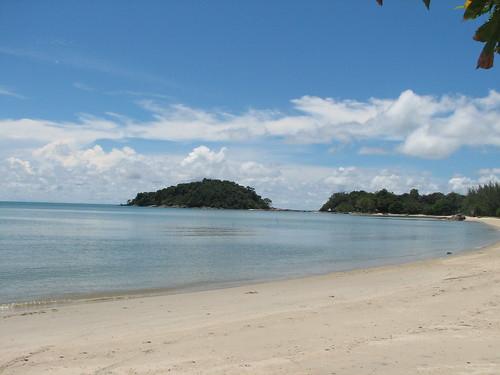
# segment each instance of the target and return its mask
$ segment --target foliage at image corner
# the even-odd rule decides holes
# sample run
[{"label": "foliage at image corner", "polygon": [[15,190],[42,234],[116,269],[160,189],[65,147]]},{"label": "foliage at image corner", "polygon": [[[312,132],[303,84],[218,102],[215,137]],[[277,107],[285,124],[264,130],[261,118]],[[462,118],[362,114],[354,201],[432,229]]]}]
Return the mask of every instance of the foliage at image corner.
[{"label": "foliage at image corner", "polygon": [[[476,68],[489,69],[493,66],[495,53],[500,53],[500,0],[466,0],[463,6],[457,7],[465,10],[463,16],[464,20],[469,20],[476,19],[483,16],[489,17],[476,31],[473,37],[474,40],[485,44],[477,62]],[[423,0],[425,6],[429,9],[431,4],[431,0]],[[383,0],[376,0],[379,5],[383,5]]]}]

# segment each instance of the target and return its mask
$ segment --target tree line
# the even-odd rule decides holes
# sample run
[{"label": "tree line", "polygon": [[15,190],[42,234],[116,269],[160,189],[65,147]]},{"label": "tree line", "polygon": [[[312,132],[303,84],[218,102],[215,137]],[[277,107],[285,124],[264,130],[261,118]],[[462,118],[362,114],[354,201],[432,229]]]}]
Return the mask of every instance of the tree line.
[{"label": "tree line", "polygon": [[475,216],[500,216],[500,184],[491,182],[468,190],[466,195],[455,193],[444,194],[437,192],[425,195],[421,195],[416,188],[409,192],[400,195],[390,192],[385,189],[375,192],[358,191],[334,193],[322,207],[319,211],[370,213],[395,214],[411,214],[440,215],[444,216],[460,214]]}]

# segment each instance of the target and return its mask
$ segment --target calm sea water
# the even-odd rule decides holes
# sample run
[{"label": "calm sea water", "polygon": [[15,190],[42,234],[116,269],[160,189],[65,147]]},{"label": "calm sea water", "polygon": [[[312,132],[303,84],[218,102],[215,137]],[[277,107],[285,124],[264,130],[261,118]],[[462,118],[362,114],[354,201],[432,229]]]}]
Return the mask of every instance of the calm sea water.
[{"label": "calm sea water", "polygon": [[160,288],[207,288],[265,280],[295,277],[442,256],[448,251],[458,252],[467,249],[480,247],[500,239],[498,232],[478,223],[363,217],[315,213],[275,212],[222,210],[144,208],[94,205],[27,203],[0,203],[0,304],[104,293],[124,292]]}]

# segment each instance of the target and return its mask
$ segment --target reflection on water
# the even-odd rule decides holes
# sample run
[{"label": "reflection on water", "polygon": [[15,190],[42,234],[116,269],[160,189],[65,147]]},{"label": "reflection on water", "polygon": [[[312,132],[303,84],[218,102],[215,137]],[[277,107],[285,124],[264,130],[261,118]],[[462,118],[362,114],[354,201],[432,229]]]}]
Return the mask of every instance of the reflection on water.
[{"label": "reflection on water", "polygon": [[180,236],[187,236],[210,237],[221,237],[244,236],[248,236],[255,235],[256,231],[249,230],[241,228],[216,226],[188,227],[185,226],[183,227],[166,228],[164,232]]},{"label": "reflection on water", "polygon": [[141,208],[98,205],[35,204],[31,203],[0,203],[0,303],[57,298],[77,294],[96,294],[160,288],[185,288],[189,286],[212,286],[300,276],[427,258],[485,245],[499,238],[498,232],[478,223],[451,222],[427,220],[394,219],[311,213],[216,210]]}]

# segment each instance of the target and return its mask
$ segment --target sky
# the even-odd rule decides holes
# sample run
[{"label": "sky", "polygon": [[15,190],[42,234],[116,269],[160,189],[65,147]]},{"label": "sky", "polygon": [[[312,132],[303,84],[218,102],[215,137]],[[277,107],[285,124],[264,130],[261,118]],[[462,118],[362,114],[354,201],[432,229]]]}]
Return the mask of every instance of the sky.
[{"label": "sky", "polygon": [[275,207],[318,209],[333,192],[356,190],[376,191],[385,188],[400,194],[416,187],[422,194],[436,191],[465,193],[470,186],[500,180],[500,66],[487,71],[474,69],[482,46],[471,38],[478,22],[463,22],[455,3],[434,1],[429,12],[420,1],[386,1],[382,8],[374,1],[289,0],[255,1],[150,0],[146,1],[2,0],[0,6],[0,200],[61,202],[122,203],[140,191],[153,191],[163,187],[206,178],[227,179],[255,187],[258,193],[273,200]]}]

